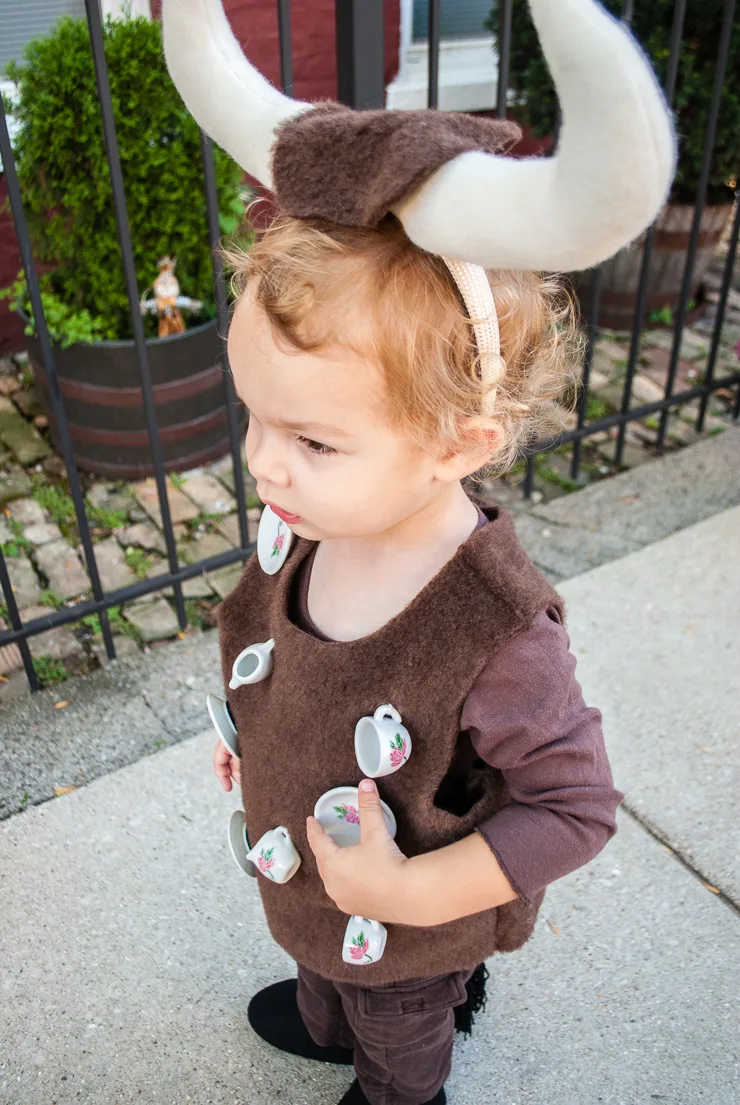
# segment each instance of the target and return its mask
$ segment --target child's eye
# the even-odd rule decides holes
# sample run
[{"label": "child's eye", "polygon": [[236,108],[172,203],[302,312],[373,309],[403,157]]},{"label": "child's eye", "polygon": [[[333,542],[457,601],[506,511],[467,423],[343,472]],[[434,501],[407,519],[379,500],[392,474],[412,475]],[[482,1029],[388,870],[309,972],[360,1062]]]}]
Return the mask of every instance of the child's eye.
[{"label": "child's eye", "polygon": [[318,455],[330,455],[336,453],[336,450],[328,446],[302,436],[298,436],[298,441],[306,447],[309,451]]}]

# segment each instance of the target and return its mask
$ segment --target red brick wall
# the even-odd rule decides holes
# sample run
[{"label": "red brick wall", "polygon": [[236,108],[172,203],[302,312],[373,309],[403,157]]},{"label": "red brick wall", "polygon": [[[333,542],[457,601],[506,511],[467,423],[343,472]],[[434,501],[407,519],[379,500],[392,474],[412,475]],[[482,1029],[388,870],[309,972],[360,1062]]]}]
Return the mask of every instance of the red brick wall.
[{"label": "red brick wall", "polygon": [[[291,30],[294,76],[294,93],[298,99],[336,98],[336,66],[334,26],[335,0],[291,0]],[[277,4],[263,0],[224,0],[224,7],[235,34],[254,65],[273,83],[279,84],[279,61]],[[385,24],[385,79],[388,84],[397,73],[400,38],[400,0],[384,0]],[[161,9],[161,0],[152,0],[153,13],[158,16]]]},{"label": "red brick wall", "polygon": [[[21,258],[7,199],[7,189],[4,174],[0,173],[0,288],[4,288],[14,281],[21,267]],[[14,313],[10,312],[7,300],[0,300],[0,356],[23,349],[23,334],[21,322]]]}]

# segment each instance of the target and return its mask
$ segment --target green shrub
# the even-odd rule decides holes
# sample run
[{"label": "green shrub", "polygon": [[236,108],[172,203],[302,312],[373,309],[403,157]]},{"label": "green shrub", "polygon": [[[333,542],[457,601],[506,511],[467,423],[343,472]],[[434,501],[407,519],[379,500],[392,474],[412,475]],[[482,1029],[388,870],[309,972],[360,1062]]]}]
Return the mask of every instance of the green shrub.
[{"label": "green shrub", "polygon": [[[21,127],[15,142],[16,161],[35,259],[40,271],[44,306],[53,336],[65,346],[79,340],[131,339],[132,333],[87,22],[62,16],[50,33],[27,44],[23,64],[9,63],[6,76],[18,85],[18,97],[5,103]],[[141,296],[158,274],[157,260],[166,254],[175,256],[182,293],[205,303],[200,316],[185,314],[186,322],[200,323],[216,315],[198,127],[180,99],[165,67],[160,23],[148,19],[108,20],[104,24],[104,40],[135,260],[138,292]],[[214,148],[222,234],[233,233],[243,213],[242,171],[222,150]],[[22,281],[9,292],[30,315],[30,304]],[[156,336],[157,318],[145,316],[146,335]]]},{"label": "green shrub", "polygon": [[[679,140],[679,164],[671,195],[673,202],[694,203],[699,178],[724,6],[723,0],[688,0],[674,102]],[[556,135],[558,121],[558,103],[553,84],[525,3],[520,0],[513,7],[509,86],[520,102],[513,113],[539,137]],[[740,20],[736,19],[733,27],[707,198],[709,203],[731,203],[733,197],[726,186],[740,175],[740,86],[735,78],[740,66]],[[650,58],[661,85],[665,83],[675,0],[654,0],[634,5],[632,30]],[[603,0],[604,6],[619,17],[623,6],[622,0]],[[487,24],[498,39],[498,10],[495,6]]]}]

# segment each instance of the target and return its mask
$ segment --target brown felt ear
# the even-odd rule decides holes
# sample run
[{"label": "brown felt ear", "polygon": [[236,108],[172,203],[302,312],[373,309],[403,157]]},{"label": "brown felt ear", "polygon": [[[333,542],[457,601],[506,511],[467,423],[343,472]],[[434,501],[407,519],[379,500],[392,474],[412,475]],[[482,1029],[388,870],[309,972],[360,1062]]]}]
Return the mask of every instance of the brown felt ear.
[{"label": "brown felt ear", "polygon": [[273,151],[272,176],[278,205],[285,213],[298,218],[318,218],[348,226],[377,226],[394,204],[422,185],[440,166],[466,152],[476,150],[488,153],[503,153],[521,137],[521,130],[514,122],[477,118],[466,114],[431,111],[356,111],[329,101],[281,123]]}]

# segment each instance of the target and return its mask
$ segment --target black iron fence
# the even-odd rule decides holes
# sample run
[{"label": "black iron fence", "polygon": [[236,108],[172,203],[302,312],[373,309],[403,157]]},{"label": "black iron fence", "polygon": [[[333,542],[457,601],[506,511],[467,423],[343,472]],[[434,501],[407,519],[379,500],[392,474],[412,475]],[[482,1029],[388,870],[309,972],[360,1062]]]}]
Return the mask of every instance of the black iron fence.
[{"label": "black iron fence", "polygon": [[[229,371],[223,373],[240,546],[192,564],[179,563],[168,498],[154,393],[140,309],[133,250],[107,70],[99,0],[85,1],[127,291],[169,571],[109,592],[102,587],[93,538],[79,478],[52,345],[43,310],[39,284],[4,111],[0,104],[0,145],[9,198],[42,353],[44,368],[93,597],[22,623],[4,555],[0,549],[0,583],[11,629],[0,632],[0,647],[17,643],[29,684],[34,691],[40,686],[29,646],[29,637],[98,614],[107,657],[116,658],[108,611],[152,592],[172,589],[180,629],[188,625],[182,585],[191,578],[243,560],[251,554],[237,406]],[[646,291],[656,228],[646,235],[621,401],[618,411],[596,419],[588,417],[591,373],[600,311],[601,269],[592,274],[586,324],[587,342],[575,425],[532,448],[527,455],[523,492],[531,494],[539,454],[572,443],[571,479],[578,482],[583,441],[616,428],[614,463],[621,464],[627,425],[657,416],[657,447],[662,449],[670,411],[699,400],[696,428],[702,430],[710,397],[720,390],[735,389],[732,417],[740,414],[740,374],[736,371],[717,376],[715,371],[740,231],[740,203],[736,203],[703,379],[693,388],[674,391],[707,190],[735,15],[735,0],[725,0],[701,168],[676,314],[663,397],[636,407],[631,405],[646,310]],[[357,108],[379,107],[384,103],[384,0],[336,0],[338,99]],[[500,0],[497,114],[507,112],[513,0]],[[428,0],[428,106],[438,107],[440,86],[440,0]],[[210,243],[213,251],[220,237],[213,153],[208,137],[201,136]],[[281,79],[284,91],[291,95],[293,83],[289,0],[277,0]],[[665,89],[669,102],[674,99],[687,0],[676,0]],[[220,332],[227,333],[228,309],[224,277],[217,252],[213,252],[214,280]],[[633,2],[625,0],[622,15],[626,23],[632,19]],[[228,370],[225,347],[222,358]]]}]

